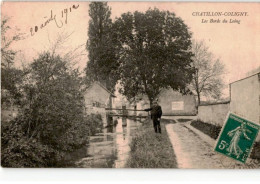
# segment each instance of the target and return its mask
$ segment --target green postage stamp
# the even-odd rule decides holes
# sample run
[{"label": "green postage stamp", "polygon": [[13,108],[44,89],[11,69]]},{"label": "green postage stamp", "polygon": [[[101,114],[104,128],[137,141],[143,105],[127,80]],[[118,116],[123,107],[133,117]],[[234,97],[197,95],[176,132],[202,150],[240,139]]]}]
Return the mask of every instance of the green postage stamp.
[{"label": "green postage stamp", "polygon": [[260,127],[260,126],[252,122],[240,117],[239,116],[232,113],[230,113],[227,117],[226,121],[221,131],[219,136],[214,150],[231,158],[239,161],[243,163],[246,163],[246,161],[250,154],[255,140],[258,134]]}]

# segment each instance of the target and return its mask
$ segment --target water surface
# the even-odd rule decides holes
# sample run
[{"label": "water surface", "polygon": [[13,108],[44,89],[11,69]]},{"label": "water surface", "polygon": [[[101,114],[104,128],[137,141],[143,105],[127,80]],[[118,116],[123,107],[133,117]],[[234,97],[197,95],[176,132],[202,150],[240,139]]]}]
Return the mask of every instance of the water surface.
[{"label": "water surface", "polygon": [[91,136],[90,139],[89,144],[85,147],[80,150],[86,153],[82,155],[82,158],[78,159],[75,163],[75,167],[92,168],[124,168],[130,153],[130,147],[131,139],[135,131],[137,131],[137,128],[142,125],[139,121],[123,118],[117,119],[118,123],[117,125],[108,127],[103,129],[102,133],[98,133],[94,136]]}]

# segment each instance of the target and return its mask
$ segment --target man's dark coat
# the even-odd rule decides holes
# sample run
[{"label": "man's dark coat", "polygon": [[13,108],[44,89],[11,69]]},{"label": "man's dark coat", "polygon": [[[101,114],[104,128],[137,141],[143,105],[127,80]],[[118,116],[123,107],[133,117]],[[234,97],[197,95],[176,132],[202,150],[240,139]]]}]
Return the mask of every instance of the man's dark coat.
[{"label": "man's dark coat", "polygon": [[151,111],[151,119],[156,119],[161,118],[162,114],[162,111],[161,106],[157,105],[153,106],[150,108],[144,110],[146,111]]}]

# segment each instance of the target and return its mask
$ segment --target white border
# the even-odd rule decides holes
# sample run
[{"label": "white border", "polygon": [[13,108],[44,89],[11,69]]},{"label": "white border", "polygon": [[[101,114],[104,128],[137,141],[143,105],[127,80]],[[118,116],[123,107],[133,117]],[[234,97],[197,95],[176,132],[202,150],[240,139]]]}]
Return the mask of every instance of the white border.
[{"label": "white border", "polygon": [[[104,183],[106,184],[111,183],[116,184],[137,183],[148,184],[155,183],[157,184],[162,183],[168,183],[173,184],[178,183],[207,184],[211,183],[215,184],[226,183],[232,184],[247,183],[254,183],[252,182],[259,183],[260,179],[260,170],[216,170],[210,169],[204,170],[198,169],[194,170],[170,169],[6,169],[0,168],[0,179],[1,183],[17,183],[21,184],[24,183],[28,184],[31,183],[35,184],[35,180],[46,183],[82,183],[86,184],[91,183]],[[234,0],[227,1],[223,0],[214,1],[210,0],[193,0],[192,2],[260,2],[259,0],[242,0],[238,1]],[[182,0],[186,2],[191,2],[190,0]],[[63,0],[52,0],[55,1],[65,1]],[[181,0],[176,0],[177,2],[181,2]],[[81,2],[85,0],[77,0]],[[8,0],[11,1],[18,1],[16,0]],[[150,0],[153,1],[160,1],[158,0]],[[169,1],[167,0],[159,0],[162,1]],[[149,0],[142,0],[147,1]]]}]

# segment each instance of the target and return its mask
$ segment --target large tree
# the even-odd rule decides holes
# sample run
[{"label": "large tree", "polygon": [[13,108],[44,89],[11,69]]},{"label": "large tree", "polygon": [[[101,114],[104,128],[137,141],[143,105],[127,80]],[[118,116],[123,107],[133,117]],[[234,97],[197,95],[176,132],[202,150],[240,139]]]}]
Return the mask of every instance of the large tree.
[{"label": "large tree", "polygon": [[148,9],[145,13],[137,12],[131,13],[129,12],[124,14],[115,21],[113,29],[116,36],[112,37],[115,39],[117,52],[119,55],[119,69],[121,85],[121,93],[129,99],[133,99],[138,95],[146,95],[151,103],[158,95],[163,88],[170,88],[185,93],[187,88],[185,87],[192,80],[193,69],[191,66],[192,61],[191,59],[192,55],[191,48],[191,34],[182,19],[178,17],[173,13],[168,11],[160,11],[157,9]]},{"label": "large tree", "polygon": [[79,148],[87,143],[90,129],[88,119],[85,115],[84,106],[84,98],[81,92],[81,79],[76,69],[71,69],[67,62],[59,56],[47,52],[39,55],[31,64],[28,71],[21,85],[23,93],[22,104],[20,111],[17,117],[4,126],[1,137],[2,155],[2,164],[6,167],[48,167],[55,166],[63,157],[65,152],[72,151]]},{"label": "large tree", "polygon": [[108,89],[113,90],[117,80],[115,73],[118,67],[117,62],[115,51],[112,40],[112,19],[110,18],[111,14],[111,10],[107,3],[108,2],[92,2],[89,6],[89,16],[90,16],[88,37],[87,47],[89,60],[87,64],[86,71],[86,76],[88,82],[98,81],[105,85]]},{"label": "large tree", "polygon": [[75,69],[71,69],[65,61],[61,57],[47,53],[42,54],[32,62],[30,71],[27,75],[27,79],[24,83],[23,88],[24,94],[24,113],[31,118],[30,121],[26,122],[26,132],[29,137],[37,136],[37,135],[41,137],[43,142],[45,141],[49,144],[53,143],[57,143],[59,136],[63,135],[70,126],[78,121],[82,121],[84,108],[83,97],[80,91],[80,79],[78,71]]},{"label": "large tree", "polygon": [[213,99],[217,100],[221,97],[224,84],[222,77],[222,76],[225,72],[225,67],[223,63],[221,63],[219,59],[214,58],[213,54],[209,51],[209,47],[206,46],[204,41],[195,41],[195,39],[192,43],[192,52],[194,53],[193,60],[193,65],[195,69],[195,73],[191,84],[191,90],[194,91],[197,96],[198,105],[200,104],[202,96],[207,97],[213,98]]}]

